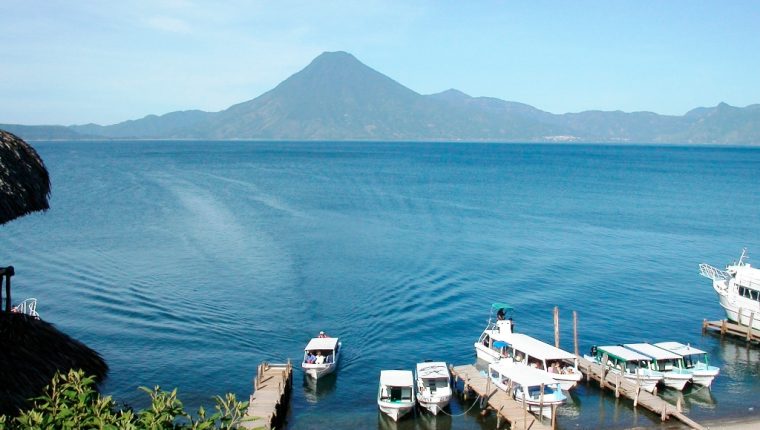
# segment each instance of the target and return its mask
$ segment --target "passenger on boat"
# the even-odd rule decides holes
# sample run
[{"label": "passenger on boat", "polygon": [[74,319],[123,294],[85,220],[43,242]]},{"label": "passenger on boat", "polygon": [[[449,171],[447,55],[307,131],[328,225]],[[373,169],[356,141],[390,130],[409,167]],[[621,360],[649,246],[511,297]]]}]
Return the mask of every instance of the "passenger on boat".
[{"label": "passenger on boat", "polygon": [[318,351],[316,357],[315,363],[318,364],[324,364],[325,357],[322,355],[321,351]]},{"label": "passenger on boat", "polygon": [[330,337],[326,335],[324,331],[320,331],[319,336],[318,334],[318,338],[327,338]]},{"label": "passenger on boat", "polygon": [[311,352],[313,351],[309,351],[306,358],[306,363],[312,364],[315,362],[316,358],[316,356]]},{"label": "passenger on boat", "polygon": [[500,308],[497,312],[497,319],[500,320],[504,320],[505,318],[505,312],[504,308]]}]

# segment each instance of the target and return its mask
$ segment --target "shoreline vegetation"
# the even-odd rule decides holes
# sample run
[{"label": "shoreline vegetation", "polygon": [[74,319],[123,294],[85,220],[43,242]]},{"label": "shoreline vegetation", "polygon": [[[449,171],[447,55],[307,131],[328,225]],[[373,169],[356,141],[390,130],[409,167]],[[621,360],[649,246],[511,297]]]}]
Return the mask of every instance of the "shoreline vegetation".
[{"label": "shoreline vegetation", "polygon": [[129,405],[118,407],[112,396],[103,396],[97,392],[95,378],[84,374],[81,370],[76,371],[70,370],[67,375],[57,373],[44,391],[43,395],[30,400],[31,407],[20,409],[18,416],[0,415],[0,430],[10,429],[89,428],[142,429],[172,428],[177,429],[236,429],[245,419],[248,402],[239,402],[234,394],[227,394],[223,397],[215,396],[215,412],[209,416],[202,406],[193,414],[187,412],[178,397],[176,388],[170,392],[164,391],[157,386],[152,389],[141,387],[139,388],[150,396],[151,404],[148,408],[135,411]]}]

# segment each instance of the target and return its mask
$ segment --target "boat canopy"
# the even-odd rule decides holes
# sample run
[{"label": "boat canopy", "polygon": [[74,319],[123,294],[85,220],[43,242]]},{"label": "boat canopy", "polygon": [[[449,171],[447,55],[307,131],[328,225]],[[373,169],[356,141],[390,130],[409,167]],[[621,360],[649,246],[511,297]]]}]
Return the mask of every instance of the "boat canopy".
[{"label": "boat canopy", "polygon": [[635,351],[639,352],[652,358],[656,360],[677,360],[682,358],[681,356],[672,352],[658,347],[648,343],[638,343],[634,344],[624,344],[624,347],[628,348]]},{"label": "boat canopy", "polygon": [[694,347],[676,342],[670,341],[672,342],[666,342],[654,343],[655,346],[666,350],[679,355],[683,357],[690,355],[702,354],[706,354],[706,352]]},{"label": "boat canopy", "polygon": [[335,350],[337,346],[339,339],[337,338],[312,338],[305,348],[305,350]]},{"label": "boat canopy", "polygon": [[424,362],[422,363],[417,363],[416,368],[418,376],[424,378],[445,378],[449,377],[448,369],[445,362]]},{"label": "boat canopy", "polygon": [[385,386],[398,387],[413,387],[413,376],[411,371],[405,370],[381,370],[380,380],[380,384]]},{"label": "boat canopy", "polygon": [[597,353],[600,358],[605,352],[609,357],[613,357],[625,361],[651,361],[651,358],[640,353],[626,348],[622,346],[597,346],[598,353]]},{"label": "boat canopy", "polygon": [[508,304],[499,302],[492,303],[492,307],[491,305],[492,310],[504,309],[505,312],[513,312],[514,308]]},{"label": "boat canopy", "polygon": [[520,385],[525,387],[534,386],[539,386],[542,384],[546,386],[553,386],[559,383],[547,373],[541,370],[527,366],[518,366],[501,361],[494,364],[491,364],[490,367],[497,370],[501,375]]},{"label": "boat canopy", "polygon": [[509,338],[509,342],[514,349],[535,358],[543,360],[575,360],[575,355],[563,350],[521,333],[512,333]]}]

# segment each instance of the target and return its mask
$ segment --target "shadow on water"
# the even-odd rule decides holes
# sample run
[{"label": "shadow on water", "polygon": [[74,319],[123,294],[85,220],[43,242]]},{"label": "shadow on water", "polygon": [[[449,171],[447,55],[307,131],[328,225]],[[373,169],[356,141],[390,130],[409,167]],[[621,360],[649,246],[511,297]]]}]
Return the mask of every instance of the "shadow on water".
[{"label": "shadow on water", "polygon": [[313,378],[303,373],[303,383],[302,385],[306,401],[310,403],[316,403],[332,394],[335,390],[337,386],[337,372],[333,372],[318,379]]}]

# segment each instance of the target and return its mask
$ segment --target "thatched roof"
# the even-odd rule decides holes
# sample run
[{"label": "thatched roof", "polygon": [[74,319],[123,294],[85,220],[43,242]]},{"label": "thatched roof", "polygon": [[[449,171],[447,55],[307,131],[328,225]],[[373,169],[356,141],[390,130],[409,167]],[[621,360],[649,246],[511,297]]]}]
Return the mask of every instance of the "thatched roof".
[{"label": "thatched roof", "polygon": [[50,384],[56,371],[66,373],[71,369],[83,369],[87,375],[93,375],[101,382],[108,370],[108,366],[98,353],[58,330],[51,324],[24,314],[0,312],[0,414],[15,416],[30,398],[42,395],[44,387]]},{"label": "thatched roof", "polygon": [[20,138],[0,129],[0,225],[9,221],[35,211],[43,211],[49,209],[48,200],[51,186],[47,170],[42,160],[34,149]]}]

